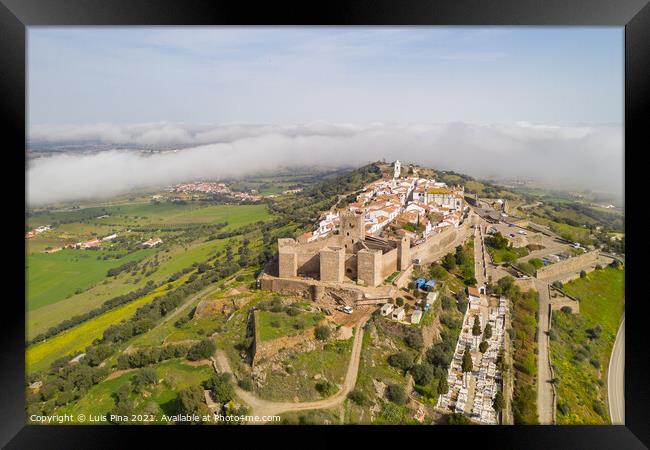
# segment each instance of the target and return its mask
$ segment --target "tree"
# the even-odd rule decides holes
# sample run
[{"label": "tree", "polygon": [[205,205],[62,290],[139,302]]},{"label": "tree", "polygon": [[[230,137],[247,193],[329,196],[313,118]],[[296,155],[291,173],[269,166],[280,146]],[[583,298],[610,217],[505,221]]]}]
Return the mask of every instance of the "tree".
[{"label": "tree", "polygon": [[492,336],[492,329],[490,324],[488,322],[485,327],[483,332],[483,336],[484,340],[489,340]]},{"label": "tree", "polygon": [[403,306],[404,304],[404,299],[402,297],[398,297],[395,302],[395,304],[399,307]]},{"label": "tree", "polygon": [[449,416],[448,423],[450,425],[467,425],[471,424],[471,422],[469,418],[462,414],[458,413],[453,413]]},{"label": "tree", "polygon": [[404,371],[409,370],[413,365],[414,359],[413,355],[409,352],[403,351],[389,356],[388,361],[391,366],[398,368]]},{"label": "tree", "polygon": [[442,266],[448,271],[452,271],[456,266],[456,260],[453,254],[449,253],[449,254],[445,255],[442,260]]},{"label": "tree", "polygon": [[586,271],[582,270],[581,270],[580,274],[580,278],[586,278],[587,275]]},{"label": "tree", "polygon": [[337,387],[332,383],[328,381],[323,381],[316,383],[315,389],[324,397],[328,397],[332,395],[337,392]]},{"label": "tree", "polygon": [[473,369],[473,363],[470,351],[470,349],[469,345],[465,347],[465,350],[462,359],[462,371],[465,372],[471,372]]},{"label": "tree", "polygon": [[481,335],[480,320],[478,315],[474,316],[474,321],[472,329],[472,332],[473,336],[477,336]]},{"label": "tree", "polygon": [[422,364],[416,364],[409,370],[416,384],[424,386],[428,384],[432,381],[434,377],[433,366],[426,363]]},{"label": "tree", "polygon": [[487,341],[483,340],[479,345],[479,350],[481,353],[485,353],[487,350],[489,346],[487,342]]},{"label": "tree", "polygon": [[222,404],[229,402],[234,398],[234,389],[230,382],[231,377],[229,373],[221,373],[214,375],[203,384],[205,388],[211,391],[211,395],[215,402]]},{"label": "tree", "polygon": [[449,388],[446,376],[442,376],[439,380],[437,390],[438,394],[443,395],[447,393],[449,389]]},{"label": "tree", "polygon": [[326,340],[330,337],[331,333],[331,331],[329,327],[325,325],[321,325],[316,328],[315,333],[316,338],[320,340]]},{"label": "tree", "polygon": [[387,390],[387,395],[389,400],[396,404],[401,405],[405,404],[408,398],[405,391],[403,387],[397,384],[389,384]]},{"label": "tree", "polygon": [[[205,402],[203,390],[201,386],[195,385],[182,390],[179,392],[178,397],[179,413],[187,415],[193,415],[195,414],[201,416],[211,414]],[[201,423],[200,419],[198,422],[192,421],[190,423]]]},{"label": "tree", "polygon": [[406,335],[405,340],[406,344],[410,347],[416,350],[419,350],[424,346],[422,334],[416,331],[411,331]]},{"label": "tree", "polygon": [[497,391],[497,392],[493,400],[493,409],[498,413],[499,413],[503,410],[504,406],[504,399],[502,394],[501,391]]},{"label": "tree", "polygon": [[462,290],[457,293],[457,306],[459,311],[464,314],[466,312],[468,304],[467,296],[463,290]]},{"label": "tree", "polygon": [[213,355],[216,349],[215,343],[210,339],[204,339],[190,348],[187,355],[187,360],[194,361],[208,358]]}]

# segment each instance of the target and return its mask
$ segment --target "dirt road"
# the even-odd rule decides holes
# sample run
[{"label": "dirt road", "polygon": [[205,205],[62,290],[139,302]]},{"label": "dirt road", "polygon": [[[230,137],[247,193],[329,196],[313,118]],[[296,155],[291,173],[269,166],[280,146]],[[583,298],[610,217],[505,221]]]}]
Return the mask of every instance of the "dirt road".
[{"label": "dirt road", "polygon": [[610,359],[607,378],[609,411],[612,424],[619,425],[624,425],[625,421],[624,381],[625,351],[625,319],[624,316],[618,331]]},{"label": "dirt road", "polygon": [[[341,403],[346,399],[347,395],[355,387],[359,366],[363,335],[363,324],[357,326],[351,353],[351,357],[343,384],[342,388],[334,395],[325,399],[315,401],[295,403],[296,402],[275,402],[261,399],[252,393],[235,386],[235,391],[238,397],[246,403],[251,409],[251,415],[263,416],[276,415],[285,412],[328,408],[333,407]],[[232,373],[227,356],[222,350],[215,353],[215,369],[223,372]]]}]

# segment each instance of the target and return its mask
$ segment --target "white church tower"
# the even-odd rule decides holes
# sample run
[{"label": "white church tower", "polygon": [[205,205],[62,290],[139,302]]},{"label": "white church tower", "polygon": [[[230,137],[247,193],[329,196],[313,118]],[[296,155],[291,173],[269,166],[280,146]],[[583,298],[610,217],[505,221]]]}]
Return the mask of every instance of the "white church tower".
[{"label": "white church tower", "polygon": [[394,178],[399,178],[401,174],[401,164],[399,160],[396,160],[394,164]]}]

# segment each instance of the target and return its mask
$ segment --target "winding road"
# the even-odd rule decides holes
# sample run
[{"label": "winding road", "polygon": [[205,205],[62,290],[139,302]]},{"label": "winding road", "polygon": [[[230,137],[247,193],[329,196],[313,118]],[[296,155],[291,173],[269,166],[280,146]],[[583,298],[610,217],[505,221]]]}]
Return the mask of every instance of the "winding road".
[{"label": "winding road", "polygon": [[[238,397],[247,404],[251,409],[250,415],[257,416],[268,416],[277,415],[284,412],[329,408],[337,405],[341,403],[346,399],[348,394],[355,386],[358,373],[361,352],[364,332],[363,323],[357,326],[352,348],[350,361],[342,387],[337,393],[330,397],[321,400],[306,402],[277,402],[265,400],[258,397],[252,393],[235,386],[235,391]],[[226,354],[222,351],[216,351],[214,359],[214,367],[216,370],[233,374]]]},{"label": "winding road", "polygon": [[624,384],[625,348],[625,317],[623,316],[616,338],[610,359],[607,378],[608,388],[608,399],[610,416],[613,425],[624,425],[625,421]]}]

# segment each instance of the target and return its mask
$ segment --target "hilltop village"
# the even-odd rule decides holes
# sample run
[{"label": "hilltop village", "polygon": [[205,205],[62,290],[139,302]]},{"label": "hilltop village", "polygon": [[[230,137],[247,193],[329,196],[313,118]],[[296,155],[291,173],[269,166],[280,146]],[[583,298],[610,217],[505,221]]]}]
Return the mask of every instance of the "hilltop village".
[{"label": "hilltop village", "polygon": [[401,177],[402,168],[399,160],[394,163],[394,177],[389,180],[381,179],[370,184],[357,196],[356,201],[342,210],[335,210],[327,212],[314,231],[305,233],[298,238],[299,242],[313,242],[331,235],[340,228],[342,215],[349,214],[362,215],[364,232],[366,236],[404,236],[415,242],[427,238],[433,233],[439,233],[448,227],[458,227],[462,220],[465,208],[464,199],[464,188],[458,187],[449,188],[445,183],[430,179],[416,177],[417,169],[413,169],[413,175]]}]

